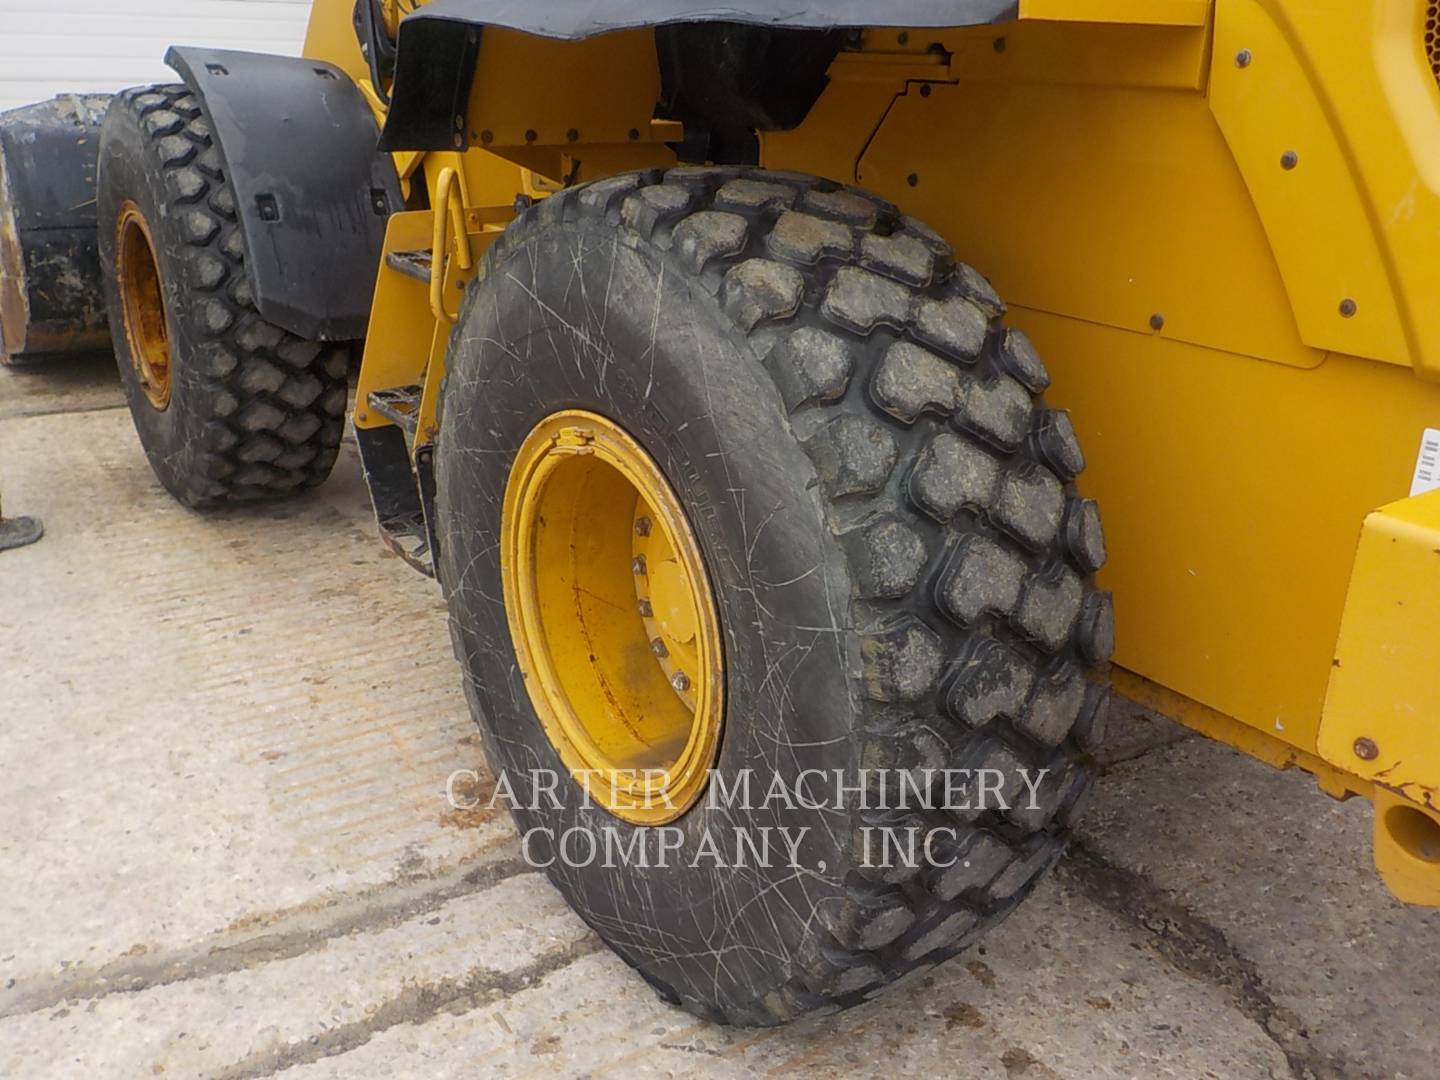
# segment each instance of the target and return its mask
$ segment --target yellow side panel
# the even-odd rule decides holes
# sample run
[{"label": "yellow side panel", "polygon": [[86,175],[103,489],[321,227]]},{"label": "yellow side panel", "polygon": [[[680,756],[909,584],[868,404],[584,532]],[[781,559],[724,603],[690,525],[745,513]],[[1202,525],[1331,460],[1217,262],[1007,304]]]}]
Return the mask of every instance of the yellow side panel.
[{"label": "yellow side panel", "polygon": [[[1218,0],[1214,63],[1210,87],[1211,105],[1262,219],[1303,338],[1311,346],[1402,364],[1413,360],[1389,273],[1343,142],[1337,135],[1299,54],[1292,51],[1281,29],[1257,0]],[[1346,57],[1347,66],[1365,60],[1363,55]]]},{"label": "yellow side panel", "polygon": [[[831,66],[829,86],[813,107],[805,124],[798,132],[761,134],[762,162],[770,166],[789,161],[795,168],[838,180],[852,180],[859,148],[883,120],[893,95],[904,88],[904,73],[910,69],[910,64],[896,69],[859,60],[863,54],[841,54]],[[836,132],[845,132],[844,137],[833,137]]]},{"label": "yellow side panel", "polygon": [[1056,84],[1068,86],[1172,88],[1193,91],[1201,88],[1208,68],[1208,38],[1205,28],[1144,25],[1102,25],[1090,23],[1017,23],[944,31],[939,40],[952,56],[950,78],[965,81]]},{"label": "yellow side panel", "polygon": [[1398,791],[1415,801],[1440,808],[1440,643],[1440,489],[1382,507],[1366,517],[1347,598],[1320,731],[1319,750],[1330,762]]},{"label": "yellow side panel", "polygon": [[304,56],[335,64],[357,81],[369,78],[369,71],[361,52],[352,22],[354,7],[352,0],[313,0],[303,51]]},{"label": "yellow side panel", "polygon": [[1298,366],[1314,366],[1323,356],[1299,340],[1286,292],[1247,190],[1204,100],[1191,90],[977,80],[933,87],[926,98],[915,87],[897,99],[859,162],[857,180],[935,226],[986,273],[1011,303],[1147,333],[1158,315],[1165,337]]},{"label": "yellow side panel", "polygon": [[1204,26],[1209,12],[1210,0],[1020,0],[1019,15],[1021,19],[1142,25]]},{"label": "yellow side panel", "polygon": [[621,144],[649,139],[651,117],[661,92],[653,30],[620,31],[581,41],[558,41],[496,28],[486,28],[482,36],[468,112],[470,144],[504,146],[564,146],[576,142]]},{"label": "yellow side panel", "polygon": [[[1440,275],[1440,95],[1423,49],[1425,0],[1257,0],[1308,73],[1316,95],[1335,130],[1381,252],[1408,343],[1410,361],[1427,378],[1440,379]],[[1250,0],[1217,0],[1217,22],[1223,27],[1229,5],[1250,4]],[[1283,98],[1268,105],[1283,115],[1291,103]],[[1319,206],[1311,227],[1324,227]]]},{"label": "yellow side panel", "polygon": [[1011,320],[1031,334],[1055,377],[1049,399],[1072,412],[1089,463],[1079,486],[1100,502],[1110,554],[1101,584],[1115,591],[1119,664],[1301,748],[1313,751],[1360,522],[1371,508],[1406,494],[1421,432],[1440,416],[1440,386],[1418,382],[1407,369],[1335,355],[1314,370],[1302,370],[1032,311],[1012,310]]}]

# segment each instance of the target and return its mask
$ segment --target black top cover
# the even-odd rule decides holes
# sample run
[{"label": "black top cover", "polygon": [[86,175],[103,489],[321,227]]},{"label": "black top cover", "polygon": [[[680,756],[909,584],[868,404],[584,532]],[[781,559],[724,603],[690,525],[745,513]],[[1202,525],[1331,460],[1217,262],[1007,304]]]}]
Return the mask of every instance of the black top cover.
[{"label": "black top cover", "polygon": [[682,22],[719,21],[796,29],[876,26],[913,27],[944,27],[972,25],[1015,18],[1018,0],[909,0],[903,3],[878,3],[873,0],[837,0],[784,3],[773,0],[741,0],[729,4],[692,0],[547,0],[434,0],[404,21],[435,19],[504,27],[553,38],[580,39],[615,30]]}]

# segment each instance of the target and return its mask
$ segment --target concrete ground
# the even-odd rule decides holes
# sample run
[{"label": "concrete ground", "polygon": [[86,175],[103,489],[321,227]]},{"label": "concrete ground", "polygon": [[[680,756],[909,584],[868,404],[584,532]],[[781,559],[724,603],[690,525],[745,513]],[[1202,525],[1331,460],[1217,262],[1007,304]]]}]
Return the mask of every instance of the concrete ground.
[{"label": "concrete ground", "polygon": [[379,547],[352,444],[315,498],[200,517],[175,505],[152,479],[106,361],[89,361],[40,375],[0,371],[0,488],[7,513],[42,516],[46,539],[0,560],[0,1077],[272,1076],[920,1076],[980,1078],[1440,1076],[1440,916],[1391,901],[1370,869],[1368,807],[1330,802],[1302,775],[1280,774],[1127,707],[1079,845],[1020,911],[974,951],[849,1013],[759,1032],[715,1027],[664,1005],[582,925],[540,875],[527,869],[504,813],[453,812],[443,790],[453,769],[483,766],[450,651],[439,591]]}]

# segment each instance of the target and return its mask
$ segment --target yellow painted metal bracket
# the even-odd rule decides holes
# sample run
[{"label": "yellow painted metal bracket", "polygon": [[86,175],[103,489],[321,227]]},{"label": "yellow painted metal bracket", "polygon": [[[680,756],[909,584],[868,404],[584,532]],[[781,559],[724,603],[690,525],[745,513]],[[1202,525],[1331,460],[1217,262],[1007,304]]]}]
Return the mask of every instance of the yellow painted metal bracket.
[{"label": "yellow painted metal bracket", "polygon": [[1377,787],[1375,795],[1375,819],[1374,858],[1377,871],[1396,898],[1408,903],[1433,907],[1440,906],[1440,816],[1432,807],[1422,807],[1387,789]]},{"label": "yellow painted metal bracket", "polygon": [[1440,494],[1437,490],[1390,504],[1371,513],[1364,522],[1345,605],[1319,731],[1318,750],[1328,761],[1415,800],[1440,808]]},{"label": "yellow painted metal bracket", "polygon": [[653,31],[623,30],[580,41],[561,41],[490,26],[483,34],[468,106],[469,142],[497,152],[503,148],[569,147],[578,144],[625,144],[665,137],[649,123],[661,90]]},{"label": "yellow painted metal bracket", "polygon": [[1375,794],[1375,862],[1390,891],[1406,902],[1440,906],[1440,489],[1387,505],[1371,513],[1364,522],[1345,607],[1318,736],[1318,751],[1328,761],[1373,782]]}]

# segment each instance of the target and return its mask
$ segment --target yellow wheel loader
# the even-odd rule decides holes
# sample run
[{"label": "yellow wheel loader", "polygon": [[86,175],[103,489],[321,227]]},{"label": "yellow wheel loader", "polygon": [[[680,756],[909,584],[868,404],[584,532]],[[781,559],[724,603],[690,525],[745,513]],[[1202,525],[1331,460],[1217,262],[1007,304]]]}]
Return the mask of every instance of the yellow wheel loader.
[{"label": "yellow wheel loader", "polygon": [[337,455],[354,357],[354,432],[384,541],[443,588],[466,693],[525,849],[589,924],[666,999],[724,1023],[765,1024],[848,1004],[967,947],[1014,908],[1055,860],[1083,806],[1111,687],[1276,766],[1304,768],[1328,794],[1374,801],[1376,867],[1402,901],[1440,904],[1440,53],[1436,4],[1418,0],[932,0],[884,8],[849,0],[700,2],[316,0],[303,59],[174,47],[176,82],[117,94],[99,132],[98,257],[118,363],[145,451],[164,485],[190,507],[285,493],[323,482]]}]

